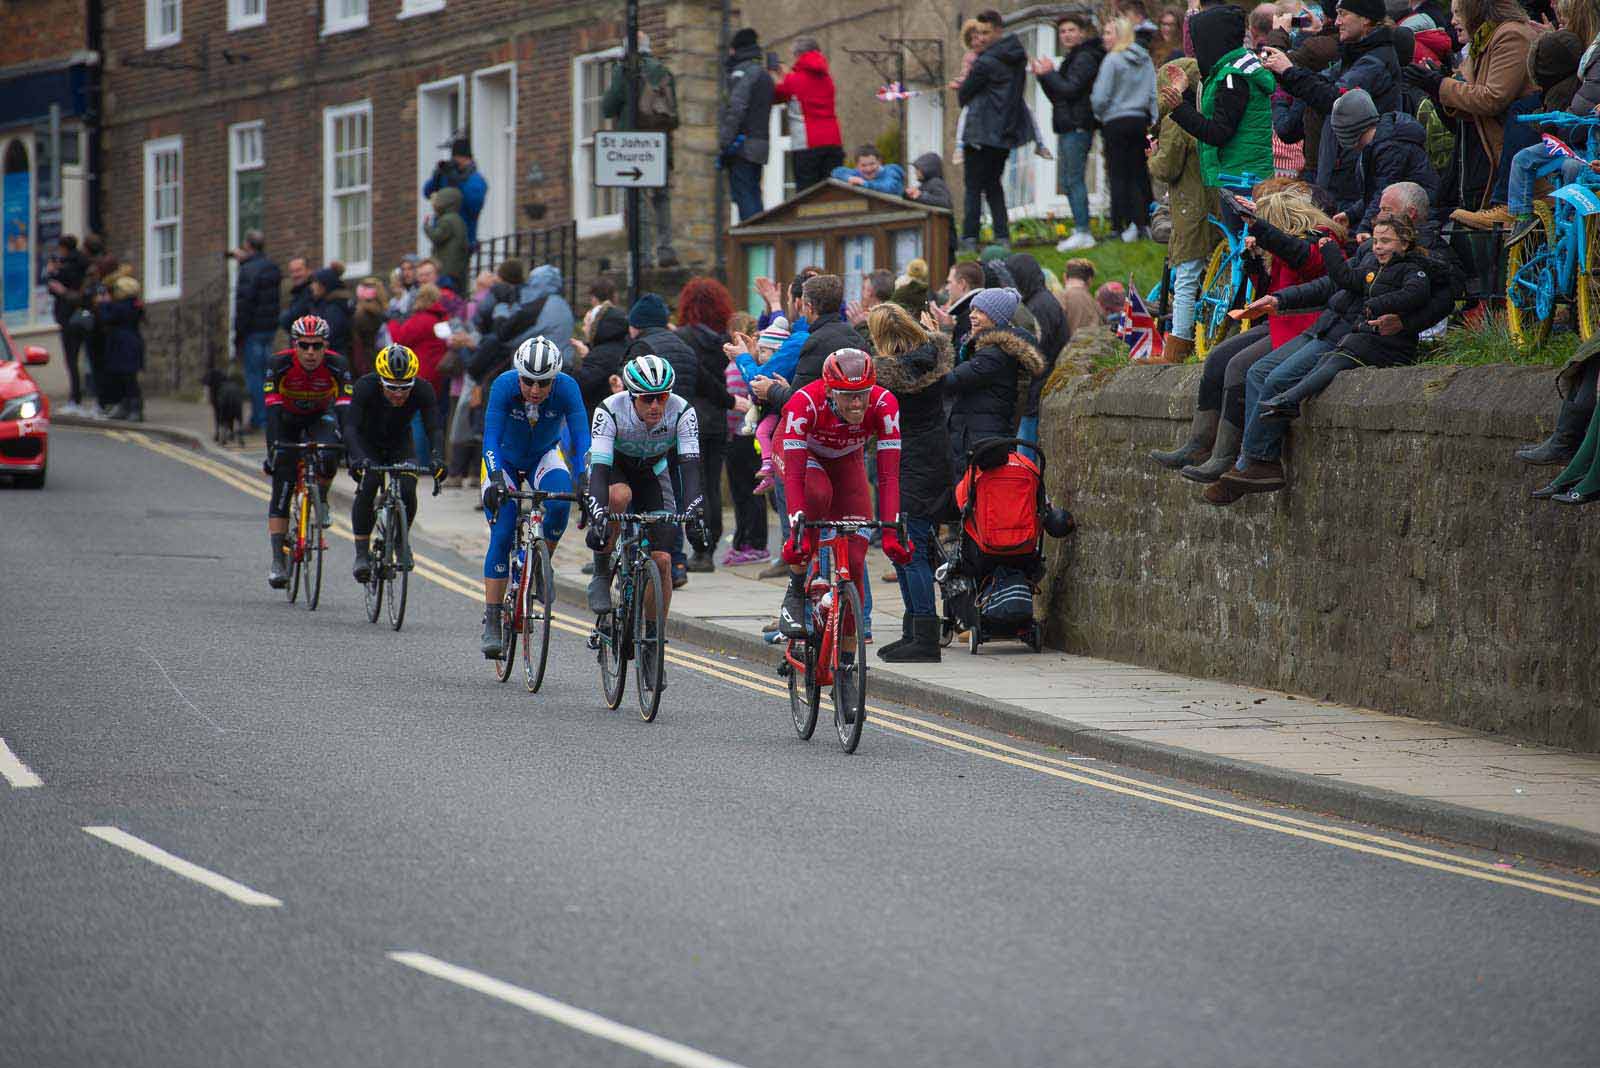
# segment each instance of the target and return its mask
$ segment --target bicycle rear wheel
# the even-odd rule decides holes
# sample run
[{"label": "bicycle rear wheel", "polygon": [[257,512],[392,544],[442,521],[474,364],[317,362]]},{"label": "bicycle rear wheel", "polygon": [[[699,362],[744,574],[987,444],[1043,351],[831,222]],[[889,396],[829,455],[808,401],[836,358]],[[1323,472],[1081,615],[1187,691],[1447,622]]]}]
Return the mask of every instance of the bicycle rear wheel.
[{"label": "bicycle rear wheel", "polygon": [[305,542],[306,590],[306,606],[309,611],[315,611],[319,604],[323,573],[324,554],[326,543],[325,532],[318,517],[317,507],[309,495],[320,491],[311,488],[308,492],[305,508],[308,513]]},{"label": "bicycle rear wheel", "polygon": [[[841,746],[848,755],[858,747],[866,715],[866,690],[867,654],[864,623],[859,595],[853,582],[846,582],[837,587],[834,610],[838,639],[838,662],[834,674],[833,698],[835,727]],[[853,635],[847,638],[847,631],[853,631]]]},{"label": "bicycle rear wheel", "polygon": [[803,669],[796,669],[793,664],[789,664],[788,681],[792,720],[798,735],[802,740],[809,740],[813,735],[817,722],[822,689],[816,680],[816,667],[818,644],[814,635],[801,640],[790,640],[789,650],[803,665]]},{"label": "bicycle rear wheel", "polygon": [[296,492],[291,499],[286,540],[286,551],[288,556],[289,578],[286,594],[289,602],[294,603],[297,599],[302,573],[302,564],[304,548],[303,538],[305,499],[304,494]]},{"label": "bicycle rear wheel", "polygon": [[1238,262],[1227,241],[1221,241],[1213,250],[1203,275],[1195,309],[1195,357],[1202,360],[1214,346],[1239,330],[1239,323],[1225,314],[1233,307],[1237,286],[1235,271]]},{"label": "bicycle rear wheel", "polygon": [[399,565],[400,560],[409,558],[409,534],[403,512],[403,506],[392,503],[387,513],[383,578],[387,591],[388,617],[392,630],[399,631],[404,623],[408,594],[409,569],[402,569]]},{"label": "bicycle rear wheel", "polygon": [[527,579],[524,584],[522,633],[525,682],[528,692],[536,693],[542,684],[548,655],[550,630],[553,613],[553,569],[548,551],[543,541],[537,541],[530,556]]},{"label": "bicycle rear wheel", "polygon": [[648,558],[638,573],[633,600],[633,622],[632,631],[637,693],[641,718],[646,722],[653,722],[658,710],[661,694],[665,687],[664,678],[665,621],[666,613],[659,570],[653,560]]}]

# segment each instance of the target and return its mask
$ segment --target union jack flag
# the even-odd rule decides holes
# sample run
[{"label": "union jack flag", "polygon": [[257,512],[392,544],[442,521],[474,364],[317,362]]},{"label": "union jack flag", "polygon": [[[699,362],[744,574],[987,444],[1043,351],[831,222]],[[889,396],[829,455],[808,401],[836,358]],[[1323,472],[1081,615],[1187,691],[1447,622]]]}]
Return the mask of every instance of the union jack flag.
[{"label": "union jack flag", "polygon": [[1558,158],[1579,158],[1579,154],[1561,139],[1549,133],[1542,133],[1541,139],[1551,157]]},{"label": "union jack flag", "polygon": [[875,93],[878,100],[886,102],[895,102],[909,99],[918,95],[919,91],[907,89],[902,83],[894,82],[883,86]]},{"label": "union jack flag", "polygon": [[1162,351],[1163,337],[1155,320],[1130,277],[1126,292],[1125,305],[1121,323],[1118,327],[1117,334],[1130,347],[1130,359],[1134,362],[1148,362]]}]

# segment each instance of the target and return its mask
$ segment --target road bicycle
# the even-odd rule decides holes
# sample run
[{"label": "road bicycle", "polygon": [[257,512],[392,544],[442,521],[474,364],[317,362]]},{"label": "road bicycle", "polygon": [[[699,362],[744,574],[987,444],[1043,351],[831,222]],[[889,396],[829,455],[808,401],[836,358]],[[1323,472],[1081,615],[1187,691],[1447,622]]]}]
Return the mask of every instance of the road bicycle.
[{"label": "road bicycle", "polygon": [[[1212,215],[1207,218],[1221,233],[1222,239],[1213,250],[1202,277],[1195,309],[1195,357],[1203,360],[1210,350],[1239,329],[1239,322],[1228,315],[1228,311],[1245,306],[1251,298],[1252,286],[1245,261],[1245,240],[1249,235],[1249,217],[1240,214],[1240,228],[1235,232],[1222,218]],[[1246,195],[1261,179],[1250,173],[1236,174],[1222,173],[1217,176],[1224,197],[1232,198],[1233,190]]]},{"label": "road bicycle", "polygon": [[276,444],[274,452],[289,451],[297,453],[296,478],[290,501],[286,544],[289,566],[289,581],[286,591],[288,602],[295,603],[303,577],[306,588],[305,606],[314,612],[319,604],[327,539],[318,517],[318,501],[321,492],[317,477],[316,460],[323,453],[336,455],[343,451],[343,444],[317,442]]},{"label": "road bicycle", "polygon": [[[1563,157],[1554,156],[1534,173],[1556,184],[1551,203],[1535,202],[1533,223],[1520,231],[1506,251],[1506,320],[1513,338],[1520,343],[1543,343],[1549,337],[1558,303],[1573,305],[1573,326],[1583,341],[1600,333],[1600,219],[1600,199],[1594,186],[1600,179],[1586,168],[1574,182],[1562,184],[1560,171]],[[1591,155],[1595,154],[1600,129],[1600,117],[1549,111],[1516,116],[1516,121],[1587,129]]]},{"label": "road bicycle", "polygon": [[682,524],[698,517],[669,511],[608,514],[607,521],[621,525],[611,556],[611,572],[613,576],[612,609],[598,617],[588,644],[597,651],[602,691],[609,708],[615,709],[620,705],[626,685],[626,668],[630,658],[634,662],[640,714],[645,723],[654,721],[664,687],[666,605],[660,572],[651,556],[650,526],[657,523]]},{"label": "road bicycle", "polygon": [[860,596],[850,570],[848,553],[834,551],[837,539],[893,528],[904,545],[908,543],[903,515],[895,523],[853,518],[809,522],[801,512],[791,524],[791,539],[800,539],[805,530],[818,530],[820,543],[808,564],[806,590],[806,635],[789,638],[778,675],[787,679],[793,724],[801,740],[810,740],[816,726],[823,687],[832,686],[833,719],[839,743],[848,755],[857,749],[866,717],[867,671],[866,627]]},{"label": "road bicycle", "polygon": [[[374,499],[374,519],[369,548],[369,576],[365,586],[366,613],[370,623],[376,623],[383,607],[387,604],[388,620],[393,630],[401,630],[405,616],[409,577],[413,564],[403,498],[394,484],[398,478],[416,478],[426,470],[414,463],[367,465],[364,470],[381,476]],[[440,495],[440,482],[434,481],[433,496]]]},{"label": "road bicycle", "polygon": [[502,656],[490,662],[499,681],[506,682],[512,673],[519,636],[521,641],[525,683],[528,693],[536,693],[542,684],[546,668],[551,624],[554,613],[554,579],[550,551],[542,534],[543,506],[546,501],[578,502],[579,496],[570,492],[549,492],[535,489],[527,491],[506,490],[504,499],[518,501],[518,512],[507,586],[502,603],[501,620]]}]

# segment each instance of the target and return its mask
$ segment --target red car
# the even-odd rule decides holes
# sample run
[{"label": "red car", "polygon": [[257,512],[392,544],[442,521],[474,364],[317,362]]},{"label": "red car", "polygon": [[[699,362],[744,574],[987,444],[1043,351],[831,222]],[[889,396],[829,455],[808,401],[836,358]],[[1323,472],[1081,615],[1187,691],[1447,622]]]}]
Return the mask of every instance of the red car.
[{"label": "red car", "polygon": [[26,488],[42,488],[46,482],[50,404],[48,399],[25,368],[31,365],[42,365],[48,362],[48,350],[35,346],[20,348],[0,321],[0,477],[10,476],[16,485]]}]

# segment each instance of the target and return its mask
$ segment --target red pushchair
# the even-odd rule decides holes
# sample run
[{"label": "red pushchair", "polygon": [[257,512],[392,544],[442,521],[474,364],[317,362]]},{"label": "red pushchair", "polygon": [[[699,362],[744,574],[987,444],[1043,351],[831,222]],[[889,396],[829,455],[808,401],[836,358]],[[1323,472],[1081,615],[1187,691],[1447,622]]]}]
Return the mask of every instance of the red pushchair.
[{"label": "red pushchair", "polygon": [[1023,641],[1036,652],[1042,650],[1042,626],[1034,617],[1033,600],[1043,573],[1043,537],[1063,537],[1075,527],[1068,511],[1050,507],[1041,478],[1045,461],[1035,443],[1015,438],[992,438],[979,441],[968,454],[968,463],[955,488],[955,503],[960,510],[959,533],[953,550],[940,546],[935,572],[943,600],[942,639],[946,645],[960,632],[967,632],[970,651],[975,654],[982,643],[1003,637]]}]

